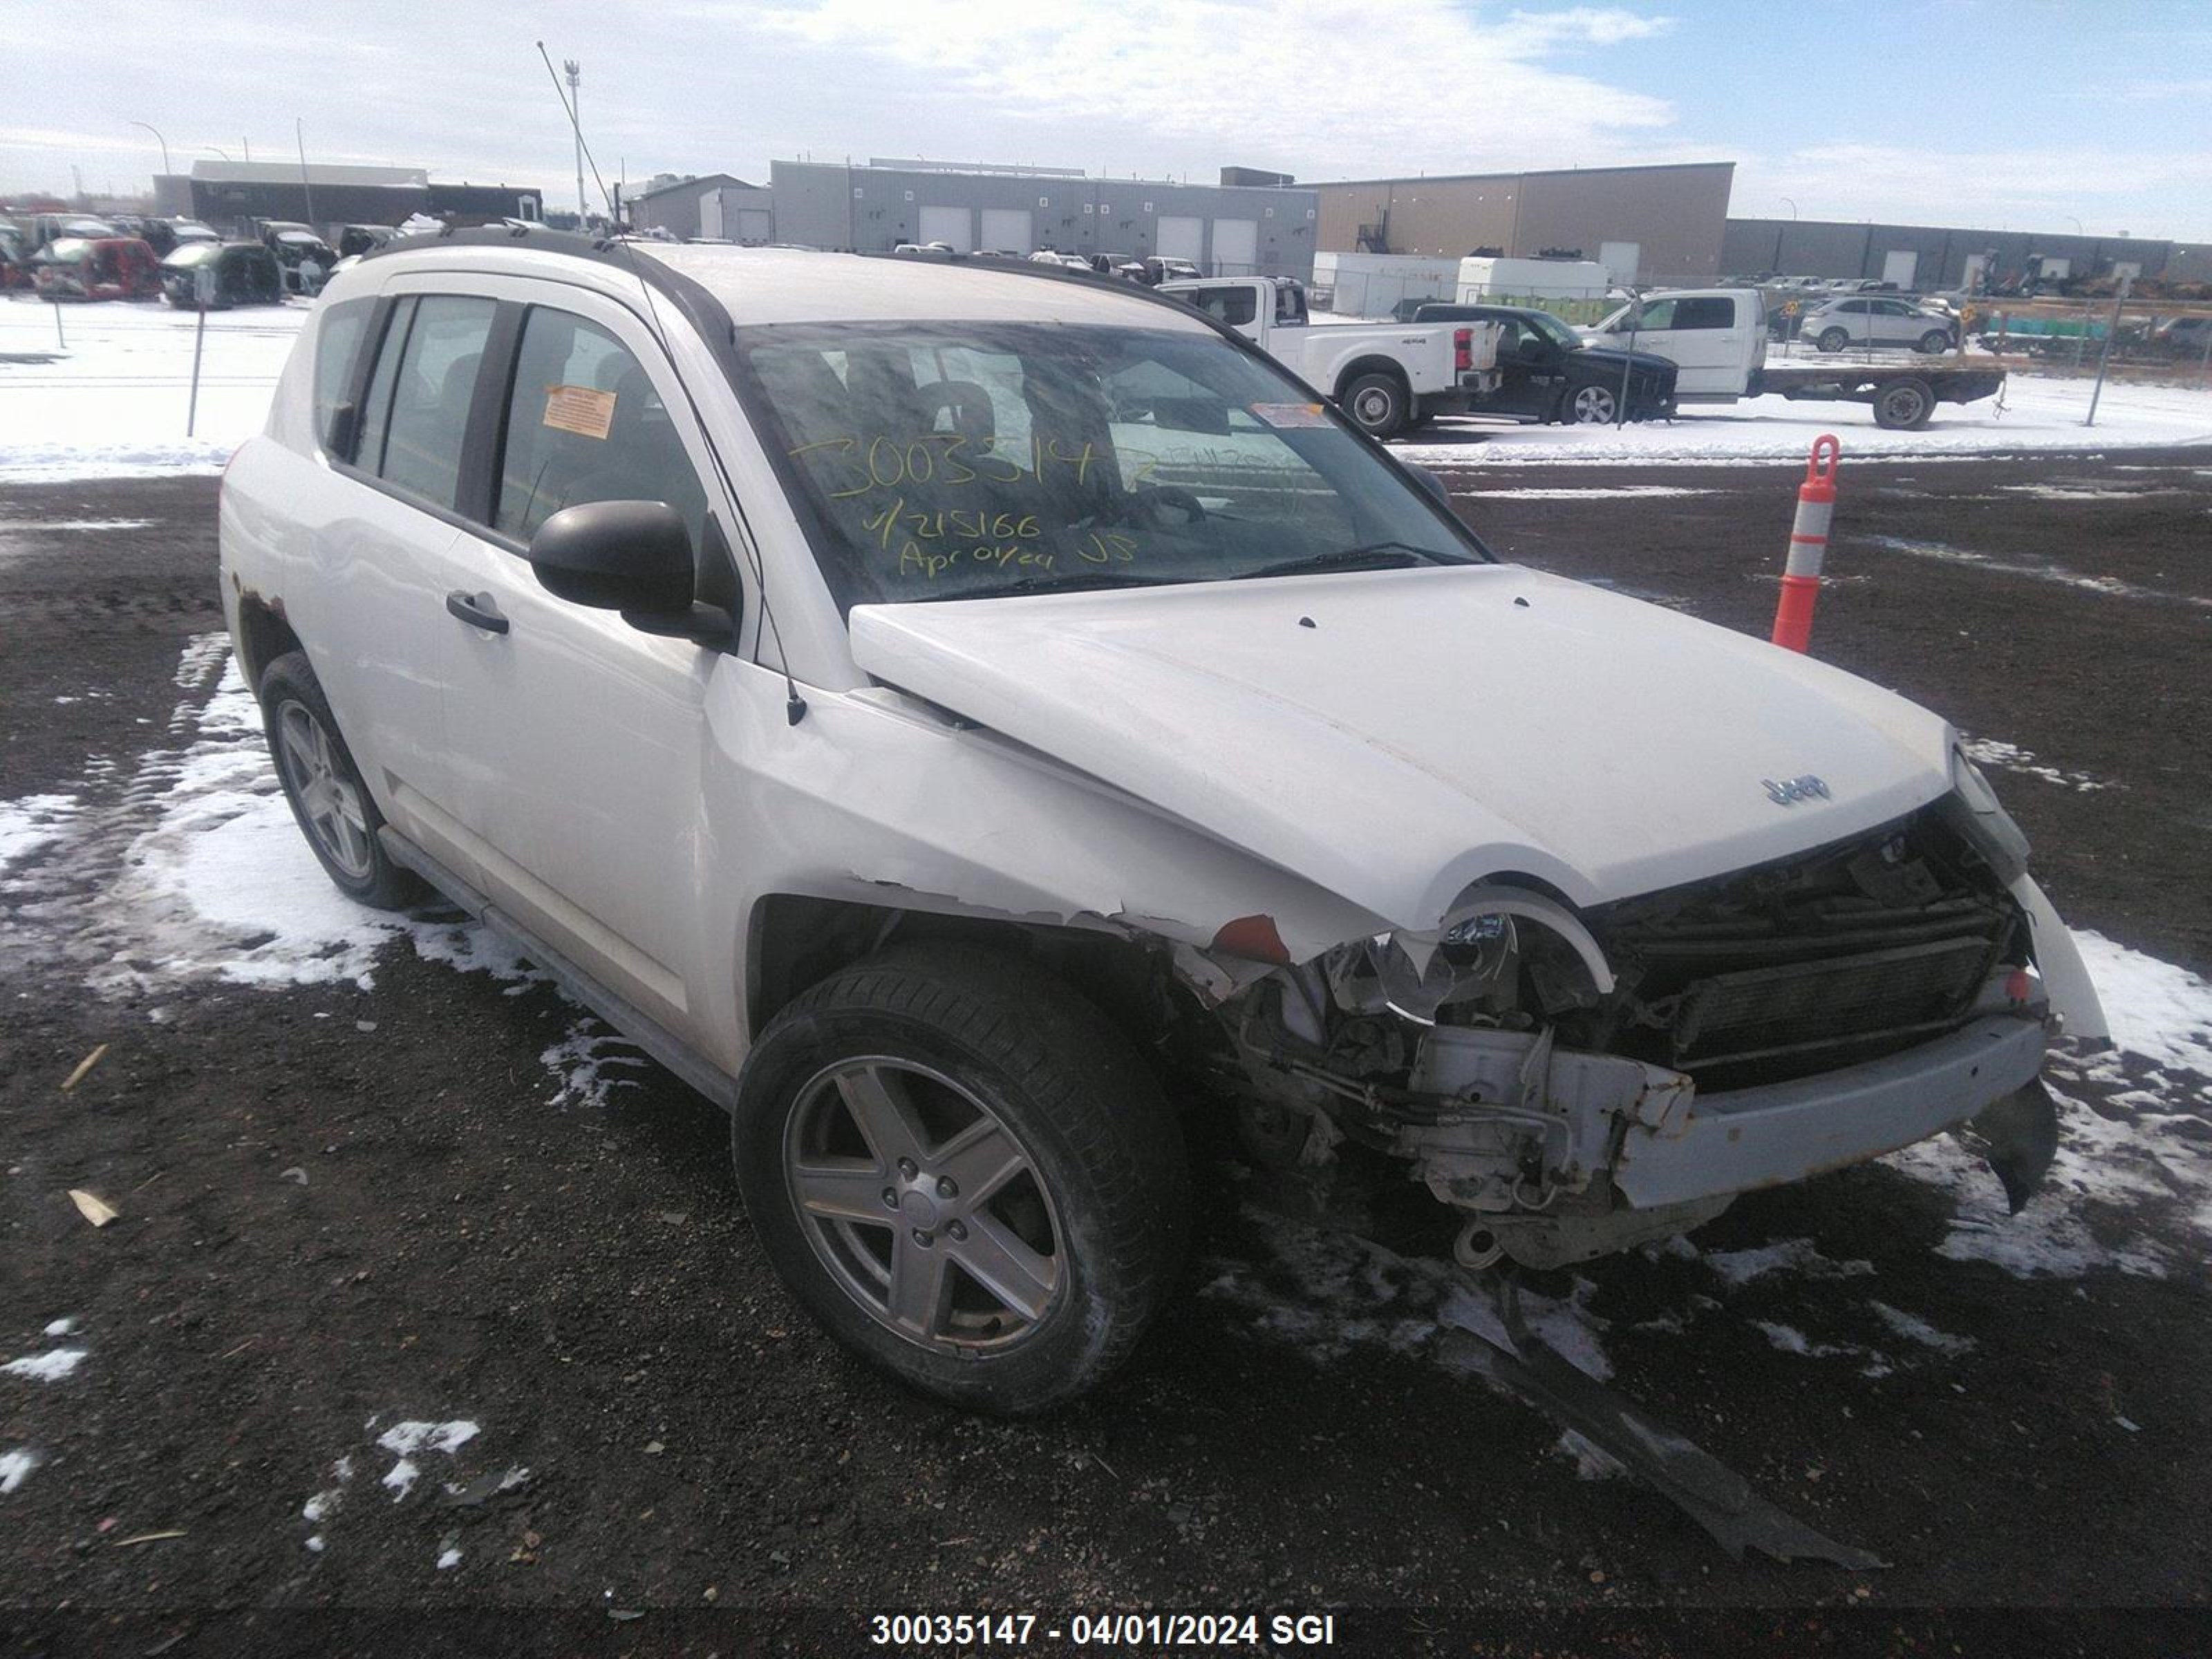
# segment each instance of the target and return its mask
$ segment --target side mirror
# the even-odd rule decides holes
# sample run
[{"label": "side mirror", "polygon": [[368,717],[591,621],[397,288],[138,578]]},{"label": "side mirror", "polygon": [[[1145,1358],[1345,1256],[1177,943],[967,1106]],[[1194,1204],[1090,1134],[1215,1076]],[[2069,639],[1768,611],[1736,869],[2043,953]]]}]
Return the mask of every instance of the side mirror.
[{"label": "side mirror", "polygon": [[1449,514],[1452,511],[1449,489],[1440,477],[1427,468],[1410,463],[1401,463],[1418,485]]},{"label": "side mirror", "polygon": [[592,502],[561,510],[547,519],[532,538],[527,556],[540,583],[558,598],[586,606],[619,611],[626,622],[645,632],[710,643],[726,642],[734,627],[726,611],[695,604],[696,564],[690,533],[683,517],[664,501],[632,500]]}]

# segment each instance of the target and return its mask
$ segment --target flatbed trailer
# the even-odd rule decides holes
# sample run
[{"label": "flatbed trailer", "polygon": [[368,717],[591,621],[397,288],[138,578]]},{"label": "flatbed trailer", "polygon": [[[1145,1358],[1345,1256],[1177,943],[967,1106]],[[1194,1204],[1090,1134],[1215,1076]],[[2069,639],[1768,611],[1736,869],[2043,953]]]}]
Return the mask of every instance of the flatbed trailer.
[{"label": "flatbed trailer", "polygon": [[2004,385],[2008,372],[2002,367],[1948,365],[1941,362],[1830,362],[1753,368],[1746,396],[1776,395],[1794,400],[1857,402],[1871,405],[1877,425],[1888,429],[1913,429],[1925,425],[1938,403],[1968,404],[1996,395]]}]

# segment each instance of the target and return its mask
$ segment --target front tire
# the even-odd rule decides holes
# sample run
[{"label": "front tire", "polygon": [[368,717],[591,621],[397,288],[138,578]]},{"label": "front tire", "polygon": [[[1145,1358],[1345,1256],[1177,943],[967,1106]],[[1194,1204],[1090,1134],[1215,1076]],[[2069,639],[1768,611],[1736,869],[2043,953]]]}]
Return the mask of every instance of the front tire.
[{"label": "front tire", "polygon": [[1180,1127],[1149,1070],[1105,1016],[1065,983],[1020,957],[967,946],[896,946],[814,986],[771,1021],[744,1069],[732,1134],[737,1178],[764,1253],[798,1298],[839,1344],[920,1390],[971,1408],[1012,1415],[1042,1411],[1086,1393],[1121,1364],[1165,1299],[1180,1263],[1189,1227],[1189,1180]]},{"label": "front tire", "polygon": [[1616,421],[1619,407],[1616,394],[1609,388],[1597,384],[1588,384],[1577,388],[1571,394],[1567,407],[1569,420],[1577,424],[1611,425]]},{"label": "front tire", "polygon": [[420,878],[388,858],[378,833],[385,822],[339,731],[324,694],[304,653],[294,651],[275,658],[263,674],[259,690],[264,731],[283,793],[309,845],[333,883],[359,902],[381,909],[407,909],[428,896]]},{"label": "front tire", "polygon": [[1830,328],[1820,333],[1815,341],[1816,349],[1823,354],[1832,354],[1841,351],[1849,343],[1849,334],[1842,328]]},{"label": "front tire", "polygon": [[1917,349],[1922,354],[1932,356],[1944,354],[1951,349],[1951,340],[1948,334],[1941,331],[1931,330],[1924,333],[1917,343]]},{"label": "front tire", "polygon": [[1340,405],[1354,422],[1378,441],[1395,436],[1404,427],[1407,415],[1408,398],[1405,387],[1395,376],[1380,371],[1357,376],[1344,387],[1340,398]]}]

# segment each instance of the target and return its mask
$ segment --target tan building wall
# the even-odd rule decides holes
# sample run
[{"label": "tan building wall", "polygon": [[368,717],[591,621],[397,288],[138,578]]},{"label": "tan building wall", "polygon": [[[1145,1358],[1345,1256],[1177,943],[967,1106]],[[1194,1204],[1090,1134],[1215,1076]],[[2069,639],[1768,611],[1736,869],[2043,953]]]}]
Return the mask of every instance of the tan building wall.
[{"label": "tan building wall", "polygon": [[1604,243],[1633,243],[1638,246],[1638,278],[1641,281],[1698,281],[1717,277],[1734,164],[1710,163],[1313,184],[1319,195],[1318,247],[1325,251],[1358,252],[1360,227],[1388,227],[1387,246],[1375,252],[1461,257],[1485,246],[1500,248],[1507,257],[1534,257],[1546,247],[1578,248],[1595,259]]}]

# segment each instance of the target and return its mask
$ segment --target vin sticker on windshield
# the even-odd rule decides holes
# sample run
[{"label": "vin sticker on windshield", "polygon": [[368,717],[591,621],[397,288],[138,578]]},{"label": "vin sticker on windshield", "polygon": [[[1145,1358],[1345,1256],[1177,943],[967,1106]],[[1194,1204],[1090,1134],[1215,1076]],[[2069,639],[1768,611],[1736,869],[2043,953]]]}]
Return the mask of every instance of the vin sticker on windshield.
[{"label": "vin sticker on windshield", "polygon": [[1281,404],[1256,403],[1249,406],[1251,413],[1269,427],[1279,428],[1320,428],[1329,425],[1319,403]]},{"label": "vin sticker on windshield", "polygon": [[605,441],[609,437],[617,396],[616,392],[570,385],[556,385],[545,387],[547,402],[542,425]]}]

